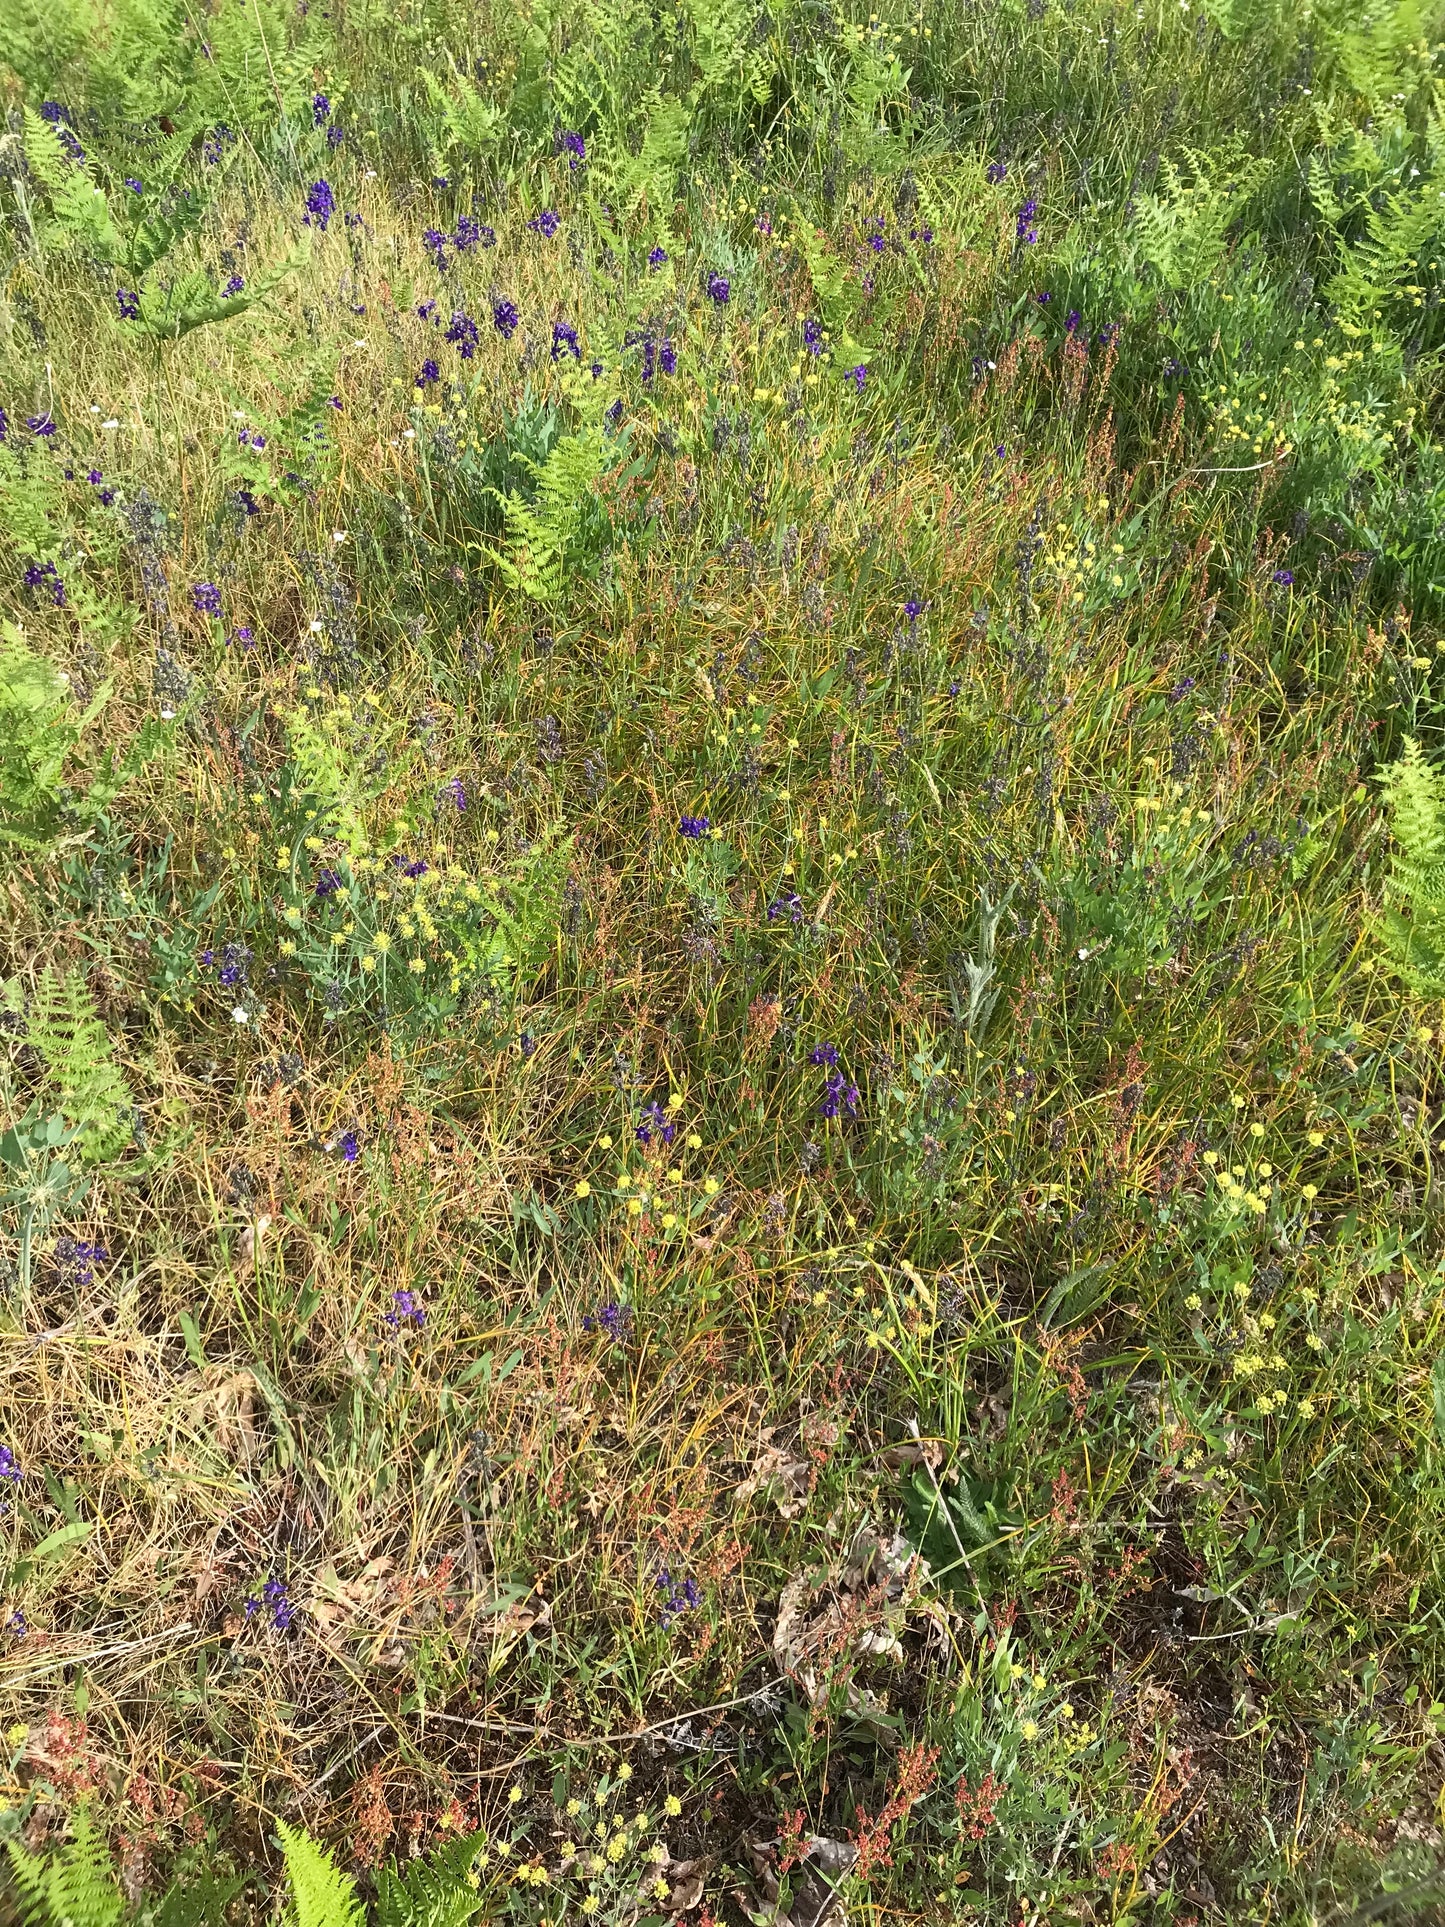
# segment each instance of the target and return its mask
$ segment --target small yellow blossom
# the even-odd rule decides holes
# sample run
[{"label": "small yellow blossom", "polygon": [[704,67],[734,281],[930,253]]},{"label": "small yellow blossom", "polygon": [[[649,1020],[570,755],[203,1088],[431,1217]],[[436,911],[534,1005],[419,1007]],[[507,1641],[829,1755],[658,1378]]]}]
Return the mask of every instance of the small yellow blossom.
[{"label": "small yellow blossom", "polygon": [[[590,1183],[585,1179],[577,1181],[573,1194],[580,1199],[584,1199],[590,1195],[591,1191]],[[572,1812],[572,1803],[569,1802],[568,1811]]]}]

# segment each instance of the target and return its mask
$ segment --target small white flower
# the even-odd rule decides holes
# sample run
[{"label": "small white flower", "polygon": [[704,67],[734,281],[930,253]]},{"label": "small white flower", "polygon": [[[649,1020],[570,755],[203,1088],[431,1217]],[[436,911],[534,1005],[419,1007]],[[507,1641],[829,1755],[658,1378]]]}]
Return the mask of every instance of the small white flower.
[{"label": "small white flower", "polygon": [[244,1025],[248,1023],[249,1019],[248,1013],[244,1007],[238,1006],[232,1010],[232,1017],[235,1022],[240,1025]]},{"label": "small white flower", "polygon": [[161,719],[166,721],[173,720],[176,712],[170,708],[162,708],[160,712]]},{"label": "small white flower", "polygon": [[346,539],[346,531],[342,530],[333,531],[332,538],[333,542],[338,544],[342,542]]},{"label": "small white flower", "polygon": [[415,431],[411,427],[403,431],[405,439],[413,439],[415,435]]},{"label": "small white flower", "polygon": [[310,629],[312,633],[319,633],[323,627],[323,622],[319,619],[313,619],[310,625]]},{"label": "small white flower", "polygon": [[353,343],[353,347],[359,349],[364,349],[369,345],[366,339],[354,339]]},{"label": "small white flower", "polygon": [[368,180],[377,178],[376,170],[368,169],[364,173],[364,178]]},{"label": "small white flower", "polygon": [[117,429],[119,426],[119,422],[117,418],[109,418],[102,423],[103,428],[109,430]]},{"label": "small white flower", "polygon": [[97,415],[101,412],[98,404],[90,404],[90,412]]}]

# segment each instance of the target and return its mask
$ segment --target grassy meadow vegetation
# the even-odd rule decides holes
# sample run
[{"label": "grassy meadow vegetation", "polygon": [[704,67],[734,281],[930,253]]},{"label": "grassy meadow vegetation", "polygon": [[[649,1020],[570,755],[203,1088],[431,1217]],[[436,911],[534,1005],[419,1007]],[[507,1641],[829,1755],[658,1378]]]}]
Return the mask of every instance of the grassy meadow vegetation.
[{"label": "grassy meadow vegetation", "polygon": [[1445,8],[1425,0],[930,0],[886,14],[824,0],[5,0],[0,27],[0,1917],[47,1927],[563,1923],[626,1927],[1331,1923],[1445,1918],[1445,1245]]}]

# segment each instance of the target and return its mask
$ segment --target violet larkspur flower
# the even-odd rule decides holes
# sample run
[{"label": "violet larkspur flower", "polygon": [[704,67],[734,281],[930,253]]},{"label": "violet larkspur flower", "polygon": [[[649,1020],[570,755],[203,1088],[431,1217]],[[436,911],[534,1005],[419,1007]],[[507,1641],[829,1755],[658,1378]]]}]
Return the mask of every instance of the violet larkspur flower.
[{"label": "violet larkspur flower", "polygon": [[424,388],[438,381],[440,372],[436,361],[429,358],[423,362],[415,379],[415,385],[420,388]]},{"label": "violet larkspur flower", "polygon": [[1196,686],[1196,679],[1192,677],[1184,677],[1169,692],[1166,700],[1172,704],[1176,704],[1184,699]]},{"label": "violet larkspur flower", "polygon": [[1065,331],[1070,335],[1077,333],[1082,325],[1082,318],[1080,312],[1076,309],[1070,309],[1066,317],[1065,324]]},{"label": "violet larkspur flower", "polygon": [[392,1307],[385,1315],[385,1323],[397,1334],[404,1325],[419,1329],[425,1325],[426,1311],[418,1295],[409,1289],[401,1288],[394,1291]]},{"label": "violet larkspur flower", "polygon": [[631,1332],[633,1317],[631,1308],[611,1300],[602,1305],[596,1313],[587,1315],[583,1321],[584,1331],[599,1331],[619,1342],[624,1342]]},{"label": "violet larkspur flower", "polygon": [[51,600],[56,607],[66,607],[66,595],[63,582],[53,561],[44,563],[32,562],[27,566],[23,574],[23,581],[26,588],[33,590],[44,588],[49,594]]},{"label": "violet larkspur flower", "polygon": [[669,257],[666,251],[660,245],[652,247],[647,256],[647,263],[650,270],[655,272],[668,262]]},{"label": "violet larkspur flower", "polygon": [[643,1145],[651,1145],[654,1135],[665,1145],[670,1146],[676,1137],[676,1125],[669,1119],[659,1103],[655,1101],[643,1109],[641,1119],[636,1129],[636,1140]]},{"label": "violet larkspur flower", "polygon": [[730,281],[718,272],[714,271],[709,274],[705,291],[718,307],[728,304],[730,297]]},{"label": "violet larkspur flower", "polygon": [[803,343],[806,353],[816,358],[822,353],[823,343],[823,331],[821,322],[815,318],[807,318],[803,324]]},{"label": "violet larkspur flower", "polygon": [[42,118],[51,125],[57,126],[69,122],[71,118],[70,111],[59,102],[48,100],[43,102],[39,111]]},{"label": "violet larkspur flower", "polygon": [[448,342],[454,344],[463,359],[470,359],[474,356],[479,339],[477,323],[461,309],[453,312],[445,337]]},{"label": "violet larkspur flower", "polygon": [[813,1047],[809,1054],[808,1062],[815,1066],[826,1066],[834,1069],[840,1060],[837,1046],[830,1042],[825,1041]]},{"label": "violet larkspur flower", "polygon": [[[333,148],[339,147],[345,141],[345,133],[339,124],[334,123],[327,128],[326,138],[328,145]],[[348,220],[354,224],[359,223],[361,217],[357,216],[353,217],[349,216]]]},{"label": "violet larkspur flower", "polygon": [[18,1484],[24,1475],[11,1447],[7,1445],[0,1445],[0,1483],[14,1485]]},{"label": "violet larkspur flower", "polygon": [[335,211],[335,200],[330,184],[323,178],[311,184],[307,194],[304,224],[318,226],[324,233]]},{"label": "violet larkspur flower", "polygon": [[0,407],[0,445],[8,440],[9,424],[8,413]]},{"label": "violet larkspur flower", "polygon": [[1044,291],[1036,294],[1034,298],[1039,306],[1046,306],[1052,301],[1052,294],[1048,291]]},{"label": "violet larkspur flower", "polygon": [[143,184],[137,177],[125,177],[123,185],[137,195],[142,195],[144,191]]},{"label": "violet larkspur flower", "polygon": [[833,1070],[827,1077],[819,1107],[820,1115],[826,1118],[836,1118],[845,1108],[849,1115],[856,1115],[860,1101],[857,1087],[846,1082],[844,1075],[840,1070]]},{"label": "violet larkspur flower", "polygon": [[273,1573],[264,1584],[259,1597],[247,1597],[243,1614],[248,1621],[262,1611],[269,1614],[274,1630],[284,1633],[291,1627],[295,1609],[289,1599],[287,1583]]},{"label": "violet larkspur flower", "polygon": [[1023,245],[1034,245],[1038,239],[1037,229],[1032,225],[1033,216],[1037,213],[1037,202],[1031,198],[1023,203],[1016,216],[1016,233],[1018,242]]},{"label": "violet larkspur flower", "polygon": [[666,1594],[660,1621],[664,1629],[669,1627],[673,1619],[685,1612],[697,1608],[701,1603],[702,1596],[696,1581],[689,1577],[678,1583],[666,1568],[660,1573],[657,1584]]},{"label": "violet larkspur flower", "polygon": [[219,588],[213,582],[200,582],[192,586],[193,605],[198,613],[211,617],[219,617],[221,613],[221,597]]},{"label": "violet larkspur flower", "polygon": [[109,1262],[109,1250],[99,1243],[77,1240],[65,1235],[57,1240],[53,1254],[57,1277],[61,1283],[73,1289],[84,1289],[94,1282],[95,1266]]},{"label": "violet larkspur flower", "polygon": [[867,371],[865,366],[861,364],[847,371],[844,377],[845,381],[851,382],[857,391],[861,393],[865,387],[867,376]]},{"label": "violet larkspur flower", "polygon": [[40,438],[48,438],[54,436],[57,431],[56,426],[49,414],[39,415],[27,417],[27,425],[33,434]]},{"label": "violet larkspur flower", "polygon": [[240,643],[246,650],[254,647],[253,631],[250,626],[242,625],[235,632],[233,640]]},{"label": "violet larkspur flower", "polygon": [[1006,161],[1002,160],[991,162],[986,171],[986,177],[989,183],[995,185],[1001,184],[1007,177],[1008,169]]},{"label": "violet larkspur flower", "polygon": [[797,892],[793,891],[780,896],[768,904],[767,917],[770,922],[786,915],[794,925],[800,925],[804,919],[804,912],[801,898]]},{"label": "violet larkspur flower", "polygon": [[679,832],[684,838],[699,839],[705,836],[711,827],[710,820],[707,816],[682,815],[679,821]]},{"label": "violet larkspur flower", "polygon": [[428,299],[418,304],[414,311],[419,318],[433,320],[433,324],[436,325],[435,319],[437,311],[437,302],[433,299]]},{"label": "violet larkspur flower", "polygon": [[448,237],[435,228],[429,228],[423,231],[422,239],[424,247],[433,254],[438,272],[446,271],[446,249]]},{"label": "violet larkspur flower", "polygon": [[254,954],[250,947],[239,941],[226,944],[221,952],[217,978],[218,983],[225,988],[233,988],[244,985],[247,981],[250,962]]},{"label": "violet larkspur flower", "polygon": [[517,305],[510,300],[500,298],[493,300],[492,311],[493,326],[503,339],[510,340],[519,324],[520,314]]},{"label": "violet larkspur flower", "polygon": [[313,124],[318,127],[322,125],[329,119],[331,111],[331,104],[328,96],[323,92],[318,92],[313,95],[312,105],[313,117]]},{"label": "violet larkspur flower", "polygon": [[460,216],[453,238],[453,244],[458,252],[465,252],[482,242],[484,234],[492,234],[492,230],[485,229],[473,216]]},{"label": "violet larkspur flower", "polygon": [[1295,579],[1292,571],[1286,568],[1282,568],[1274,571],[1272,578],[1273,583],[1279,587],[1288,587],[1293,585]]},{"label": "violet larkspur flower", "polygon": [[17,1608],[11,1615],[7,1623],[7,1629],[14,1638],[24,1638],[29,1632],[28,1622],[23,1611]]},{"label": "violet larkspur flower", "polygon": [[552,238],[557,232],[561,224],[559,215],[554,209],[544,209],[526,223],[530,230],[541,233],[544,238]]},{"label": "violet larkspur flower", "polygon": [[352,1128],[343,1132],[337,1142],[337,1147],[346,1163],[356,1163],[359,1155],[359,1136],[356,1129]]},{"label": "violet larkspur flower", "polygon": [[123,320],[139,319],[140,315],[140,299],[137,291],[123,288],[116,288],[115,295],[119,318]]},{"label": "violet larkspur flower", "polygon": [[585,142],[581,134],[574,131],[564,130],[557,135],[557,152],[566,152],[569,156],[569,171],[573,171],[586,160]]},{"label": "violet larkspur flower", "polygon": [[460,776],[452,776],[439,792],[439,804],[450,803],[459,814],[464,813],[467,807],[467,795]]},{"label": "violet larkspur flower", "polygon": [[570,352],[574,358],[580,361],[581,353],[575,326],[562,320],[553,323],[552,335],[551,358],[554,362],[558,361],[564,353]]},{"label": "violet larkspur flower", "polygon": [[103,472],[92,467],[87,473],[86,481],[93,486],[98,486],[103,480]]},{"label": "violet larkspur flower", "polygon": [[664,339],[660,344],[658,350],[658,364],[663,374],[670,376],[676,372],[677,360],[676,350],[670,339]]},{"label": "violet larkspur flower", "polygon": [[244,290],[245,283],[241,276],[232,274],[224,285],[222,291],[223,298],[229,298],[239,294]]},{"label": "violet larkspur flower", "polygon": [[324,900],[331,898],[342,886],[342,877],[333,867],[323,867],[318,872],[314,888],[314,895]]}]

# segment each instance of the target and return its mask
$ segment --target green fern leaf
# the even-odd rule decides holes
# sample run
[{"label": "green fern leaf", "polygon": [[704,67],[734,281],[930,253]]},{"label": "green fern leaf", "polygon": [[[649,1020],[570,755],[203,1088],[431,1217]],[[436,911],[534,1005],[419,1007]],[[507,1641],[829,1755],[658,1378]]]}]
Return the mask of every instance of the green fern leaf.
[{"label": "green fern leaf", "polygon": [[109,1038],[94,1009],[79,971],[63,975],[48,969],[41,976],[27,1022],[27,1040],[45,1061],[48,1080],[57,1092],[58,1109],[77,1132],[77,1151],[83,1161],[96,1162],[114,1155],[131,1138],[134,1098],[112,1055]]},{"label": "green fern leaf", "polygon": [[290,1927],[365,1927],[365,1911],[351,1879],[339,1869],[329,1852],[303,1831],[281,1822],[278,1829],[284,1850],[287,1873],[291,1887]]},{"label": "green fern leaf", "polygon": [[1395,846],[1387,892],[1387,906],[1378,926],[1401,978],[1418,994],[1431,997],[1445,995],[1445,774],[1431,767],[1416,740],[1407,738],[1401,758],[1383,772],[1382,781]]},{"label": "green fern leaf", "polygon": [[74,1837],[52,1857],[29,1854],[12,1836],[6,1839],[14,1891],[21,1921],[28,1927],[118,1927],[123,1911],[123,1902],[103,1837],[92,1828],[87,1811],[82,1807],[76,1811]]},{"label": "green fern leaf", "polygon": [[477,1853],[487,1843],[484,1831],[455,1840],[426,1858],[400,1867],[383,1867],[377,1878],[376,1927],[463,1927],[481,1908],[481,1895],[468,1879]]}]

